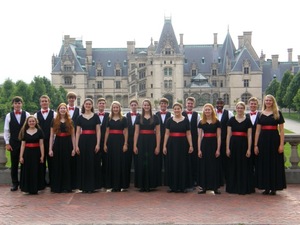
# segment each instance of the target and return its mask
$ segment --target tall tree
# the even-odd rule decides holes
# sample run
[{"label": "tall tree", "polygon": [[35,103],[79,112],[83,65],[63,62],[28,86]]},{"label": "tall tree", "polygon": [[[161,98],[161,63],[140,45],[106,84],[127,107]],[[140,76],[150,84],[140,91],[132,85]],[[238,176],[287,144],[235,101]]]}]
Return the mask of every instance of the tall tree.
[{"label": "tall tree", "polygon": [[292,109],[296,109],[294,104],[293,101],[294,96],[295,96],[299,89],[300,85],[300,72],[296,74],[290,83],[288,87],[285,95],[283,99],[284,102],[287,106],[287,108]]},{"label": "tall tree", "polygon": [[293,76],[290,71],[286,71],[281,81],[279,89],[276,96],[277,104],[278,102],[279,107],[284,108],[288,107],[287,106],[287,104],[285,104],[283,100],[284,96],[286,93],[288,87],[290,83],[293,78]]},{"label": "tall tree", "polygon": [[272,96],[276,97],[276,94],[279,88],[280,84],[275,77],[270,83],[267,88],[265,92],[266,96],[268,94],[274,95]]},{"label": "tall tree", "polygon": [[293,102],[297,111],[298,111],[298,119],[300,115],[300,89],[298,89],[297,93],[293,99]]}]

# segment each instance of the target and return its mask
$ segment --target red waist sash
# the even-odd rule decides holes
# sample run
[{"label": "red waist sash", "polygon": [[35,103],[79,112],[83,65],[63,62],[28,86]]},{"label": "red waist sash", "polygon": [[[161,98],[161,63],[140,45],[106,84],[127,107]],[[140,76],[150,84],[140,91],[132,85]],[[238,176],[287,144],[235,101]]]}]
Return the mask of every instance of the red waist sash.
[{"label": "red waist sash", "polygon": [[82,130],[81,134],[89,134],[87,135],[92,134],[96,134],[96,131],[94,130]]},{"label": "red waist sash", "polygon": [[263,130],[277,130],[278,129],[276,125],[265,125],[260,128]]},{"label": "red waist sash", "polygon": [[63,137],[70,136],[70,134],[65,132],[61,133],[56,134],[56,136]]},{"label": "red waist sash", "polygon": [[204,133],[203,137],[215,137],[218,135],[215,133]]},{"label": "red waist sash", "polygon": [[32,148],[40,147],[40,144],[38,143],[27,143],[26,142],[25,147]]},{"label": "red waist sash", "polygon": [[180,132],[170,132],[169,136],[174,137],[185,137],[186,135],[186,133]]},{"label": "red waist sash", "polygon": [[235,136],[247,136],[247,133],[245,132],[232,132],[232,135]]},{"label": "red waist sash", "polygon": [[154,130],[140,130],[139,133],[142,134],[154,134]]},{"label": "red waist sash", "polygon": [[123,130],[109,130],[109,134],[123,134]]}]

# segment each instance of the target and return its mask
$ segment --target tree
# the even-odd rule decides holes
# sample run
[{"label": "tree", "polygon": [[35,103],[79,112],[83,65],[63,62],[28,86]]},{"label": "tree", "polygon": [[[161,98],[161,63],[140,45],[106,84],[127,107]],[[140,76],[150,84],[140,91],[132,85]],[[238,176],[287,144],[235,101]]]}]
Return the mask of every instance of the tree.
[{"label": "tree", "polygon": [[280,84],[275,77],[270,83],[267,88],[265,92],[266,96],[267,95],[269,94],[274,96],[275,98],[276,96],[276,94],[279,89]]},{"label": "tree", "polygon": [[281,81],[279,89],[276,96],[277,104],[278,102],[279,107],[284,108],[288,107],[287,106],[284,102],[283,100],[284,96],[286,93],[288,87],[290,83],[293,78],[293,77],[290,71],[286,71]]},{"label": "tree", "polygon": [[296,74],[290,83],[288,87],[285,95],[283,99],[283,101],[287,106],[290,109],[295,109],[295,104],[294,106],[293,99],[294,97],[298,91],[300,86],[300,72]]},{"label": "tree", "polygon": [[293,104],[294,102],[295,107],[299,114],[298,113],[298,117],[299,119],[300,111],[300,89],[298,89],[297,93],[293,99]]}]

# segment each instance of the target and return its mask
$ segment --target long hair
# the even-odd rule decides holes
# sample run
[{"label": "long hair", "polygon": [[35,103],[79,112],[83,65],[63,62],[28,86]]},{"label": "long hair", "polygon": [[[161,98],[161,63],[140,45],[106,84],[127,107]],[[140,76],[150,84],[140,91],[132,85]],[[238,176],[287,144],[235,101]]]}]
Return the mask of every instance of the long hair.
[{"label": "long hair", "polygon": [[18,137],[20,141],[22,141],[24,137],[24,135],[26,131],[29,127],[28,123],[29,119],[33,118],[34,119],[36,123],[35,127],[40,130],[41,129],[38,123],[38,121],[36,117],[32,115],[31,115],[27,117],[24,124],[23,125],[19,133],[19,136]]},{"label": "long hair", "polygon": [[60,109],[63,105],[66,109],[65,122],[66,127],[66,131],[68,134],[72,134],[74,131],[73,123],[66,105],[65,103],[61,103],[57,108],[57,114],[53,121],[53,130],[54,134],[61,133],[60,121],[62,118],[61,114],[59,112]]},{"label": "long hair", "polygon": [[140,119],[140,124],[143,124],[143,120],[145,113],[145,109],[144,111],[143,105],[145,102],[149,104],[150,106],[150,111],[149,109],[150,117],[150,123],[151,125],[154,121],[152,111],[152,105],[150,100],[148,99],[144,99],[142,103],[142,111]]},{"label": "long hair", "polygon": [[92,99],[90,98],[86,98],[83,103],[82,105],[81,112],[83,115],[85,113],[85,109],[84,104],[88,101],[90,101],[92,105],[91,112],[94,112],[94,103]]},{"label": "long hair", "polygon": [[215,109],[213,105],[209,103],[208,103],[204,105],[203,108],[201,119],[201,124],[205,124],[207,122],[207,118],[205,112],[205,108],[208,107],[212,110],[212,116],[211,114],[212,124],[216,123],[218,119],[216,114]]},{"label": "long hair", "polygon": [[120,103],[121,102],[115,101],[113,101],[110,108],[109,120],[111,120],[113,116],[113,105],[118,105],[120,110],[119,111],[118,115],[121,121],[123,118],[122,107]]},{"label": "long hair", "polygon": [[276,120],[278,120],[280,116],[278,107],[277,102],[274,96],[269,94],[265,96],[262,109],[263,112],[266,108],[265,101],[268,97],[269,98],[273,101],[272,109],[275,121]]}]

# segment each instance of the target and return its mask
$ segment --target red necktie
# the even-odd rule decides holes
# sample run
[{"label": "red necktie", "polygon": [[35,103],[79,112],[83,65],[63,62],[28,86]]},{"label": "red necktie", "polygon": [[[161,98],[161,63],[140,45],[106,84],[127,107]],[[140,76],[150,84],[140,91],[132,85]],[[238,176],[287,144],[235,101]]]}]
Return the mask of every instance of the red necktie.
[{"label": "red necktie", "polygon": [[131,116],[136,116],[138,114],[133,112],[132,111]]},{"label": "red necktie", "polygon": [[100,112],[97,114],[100,116],[104,116],[105,114],[103,111],[102,113]]},{"label": "red necktie", "polygon": [[162,114],[166,114],[168,112],[166,111],[162,111],[160,112],[161,116]]},{"label": "red necktie", "polygon": [[69,110],[73,110],[74,112],[75,108],[73,107],[69,107]]},{"label": "red necktie", "polygon": [[22,115],[21,114],[21,111],[15,111],[16,116],[18,114]]},{"label": "red necktie", "polygon": [[48,112],[48,110],[43,110],[42,112],[43,114]]},{"label": "red necktie", "polygon": [[250,112],[250,115],[256,115],[256,112]]},{"label": "red necktie", "polygon": [[186,111],[187,114],[192,114],[192,111]]}]

